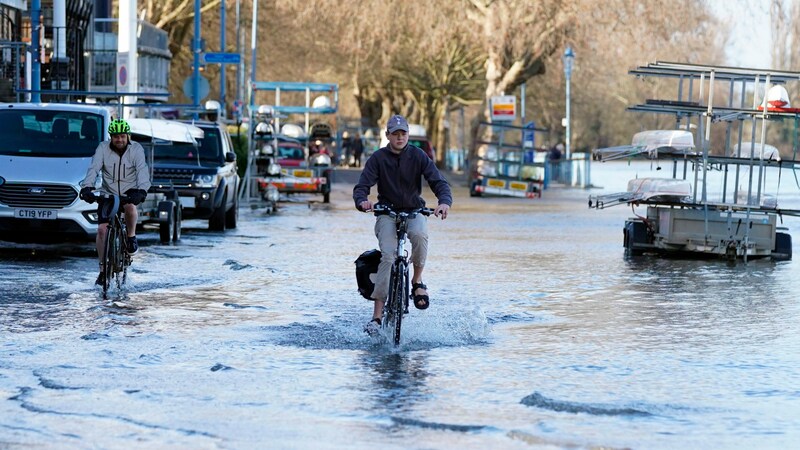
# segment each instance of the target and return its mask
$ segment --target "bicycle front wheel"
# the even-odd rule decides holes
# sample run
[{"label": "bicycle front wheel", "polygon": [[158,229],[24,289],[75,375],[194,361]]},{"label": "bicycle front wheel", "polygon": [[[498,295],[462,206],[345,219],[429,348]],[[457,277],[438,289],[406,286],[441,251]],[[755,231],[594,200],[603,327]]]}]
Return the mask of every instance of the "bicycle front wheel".
[{"label": "bicycle front wheel", "polygon": [[395,274],[392,285],[392,296],[390,306],[395,319],[393,333],[393,339],[395,346],[400,344],[402,321],[405,309],[405,299],[407,296],[407,285],[406,278],[407,274],[401,265],[397,265],[393,271]]},{"label": "bicycle front wheel", "polygon": [[127,248],[127,231],[124,222],[120,221],[118,229],[118,240],[119,244],[117,256],[118,272],[120,272],[117,277],[117,287],[119,288],[126,283],[127,276],[127,268],[131,262],[131,258]]},{"label": "bicycle front wheel", "polygon": [[105,238],[104,245],[104,252],[102,260],[103,265],[102,268],[104,277],[102,287],[104,299],[107,299],[108,293],[114,273],[114,269],[116,258],[116,249],[115,240],[117,240],[115,230],[108,228]]}]

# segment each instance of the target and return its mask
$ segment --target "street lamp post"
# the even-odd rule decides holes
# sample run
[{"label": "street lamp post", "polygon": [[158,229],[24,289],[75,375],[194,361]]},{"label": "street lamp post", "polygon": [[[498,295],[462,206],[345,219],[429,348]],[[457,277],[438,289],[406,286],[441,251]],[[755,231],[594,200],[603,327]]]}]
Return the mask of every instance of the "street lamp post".
[{"label": "street lamp post", "polygon": [[566,81],[566,131],[565,154],[565,158],[568,162],[571,157],[571,135],[570,133],[571,129],[570,106],[570,90],[571,72],[572,72],[575,55],[571,47],[567,47],[564,53],[563,58],[564,69]]},{"label": "street lamp post", "polygon": [[[195,109],[199,106],[200,86],[199,75],[201,46],[201,0],[195,0],[194,5],[194,28],[193,51],[193,66],[192,89],[192,103]],[[195,112],[193,117],[198,118],[198,114]]]}]

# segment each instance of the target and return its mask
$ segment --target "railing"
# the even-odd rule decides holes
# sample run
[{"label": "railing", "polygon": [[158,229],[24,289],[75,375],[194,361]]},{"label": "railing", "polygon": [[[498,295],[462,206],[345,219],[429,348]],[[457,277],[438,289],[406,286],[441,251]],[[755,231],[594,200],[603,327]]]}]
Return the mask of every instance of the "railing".
[{"label": "railing", "polygon": [[[42,101],[75,101],[108,93],[107,97],[118,96],[116,35],[110,36],[101,32],[95,32],[93,36],[96,46],[83,51],[83,45],[77,45],[78,40],[69,39],[70,46],[62,46],[60,40],[68,33],[79,33],[74,30],[60,30],[54,26],[45,30],[40,56],[42,80],[40,93]],[[146,23],[150,32],[142,35],[151,37],[139,42],[138,85],[135,90],[143,100],[163,101],[168,94],[169,70],[171,55],[166,46],[166,33]],[[29,99],[30,89],[26,84],[26,67],[30,47],[27,43],[0,41],[0,102],[21,102]],[[142,43],[162,43],[164,48],[151,47]],[[78,39],[83,42],[84,30]]]},{"label": "railing", "polygon": [[583,152],[575,152],[570,155],[569,159],[563,159],[557,162],[552,161],[548,161],[546,168],[546,187],[551,183],[557,183],[573,187],[589,188],[592,187],[591,178],[591,154]]},{"label": "railing", "polygon": [[[136,90],[140,92],[158,94],[168,93],[170,65],[172,55],[169,49],[168,34],[164,31],[147,22],[139,20],[138,24],[140,28],[138,36],[137,50],[138,54],[138,85]],[[118,19],[95,19],[91,45],[87,49],[88,65],[90,69],[88,74],[89,90],[94,91],[117,91],[117,63]]]},{"label": "railing", "polygon": [[18,91],[24,88],[24,53],[28,45],[18,42],[0,42],[0,102],[19,102],[23,100],[23,96]]}]

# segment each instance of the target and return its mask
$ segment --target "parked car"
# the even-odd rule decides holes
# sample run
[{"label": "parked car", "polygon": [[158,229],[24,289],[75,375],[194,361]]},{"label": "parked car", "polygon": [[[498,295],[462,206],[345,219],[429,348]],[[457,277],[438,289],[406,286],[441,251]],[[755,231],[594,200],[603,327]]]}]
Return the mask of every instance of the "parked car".
[{"label": "parked car", "polygon": [[[0,135],[3,141],[0,153],[0,240],[23,243],[59,243],[67,241],[93,241],[97,232],[97,204],[89,204],[79,199],[80,183],[86,175],[92,157],[99,143],[108,138],[107,127],[111,117],[111,111],[101,106],[51,103],[45,104],[20,103],[0,105]],[[152,194],[138,207],[140,223],[163,221],[158,208],[168,201],[163,193]]]},{"label": "parked car", "polygon": [[303,146],[298,142],[286,140],[279,140],[276,162],[283,167],[302,167],[305,160],[305,151]]},{"label": "parked car", "polygon": [[435,161],[435,151],[427,137],[423,136],[413,136],[409,135],[409,144],[413,145],[422,149],[430,159]]},{"label": "parked car", "polygon": [[178,192],[182,209],[183,219],[199,219],[208,220],[209,230],[221,231],[227,228],[236,228],[238,219],[238,191],[240,180],[236,165],[236,157],[231,140],[226,127],[221,123],[205,121],[178,121],[179,123],[190,124],[202,130],[203,135],[198,138],[199,145],[198,149],[178,148],[162,148],[154,154],[153,184],[171,186]]},{"label": "parked car", "polygon": [[[277,149],[272,149],[273,144],[269,144],[270,156],[264,156],[265,163],[259,165],[259,188],[262,192],[269,187],[274,187],[281,193],[322,193],[324,203],[330,203],[330,196],[333,170],[331,156],[323,151],[312,152],[305,149],[299,140],[284,136],[278,136],[274,139],[277,143]],[[279,172],[269,173],[267,163],[268,158],[280,168]]]}]

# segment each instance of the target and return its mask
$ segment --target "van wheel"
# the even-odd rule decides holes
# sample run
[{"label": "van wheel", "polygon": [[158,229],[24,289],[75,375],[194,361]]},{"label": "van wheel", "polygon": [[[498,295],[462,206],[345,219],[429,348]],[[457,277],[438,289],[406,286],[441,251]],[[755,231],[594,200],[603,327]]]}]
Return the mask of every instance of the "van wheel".
[{"label": "van wheel", "polygon": [[215,209],[209,219],[209,230],[216,231],[225,231],[225,217],[226,213],[225,208],[227,201],[227,192],[223,194],[222,201],[219,208]]}]

